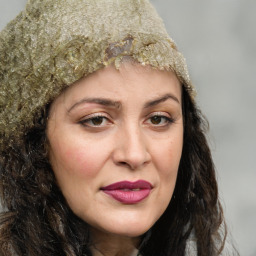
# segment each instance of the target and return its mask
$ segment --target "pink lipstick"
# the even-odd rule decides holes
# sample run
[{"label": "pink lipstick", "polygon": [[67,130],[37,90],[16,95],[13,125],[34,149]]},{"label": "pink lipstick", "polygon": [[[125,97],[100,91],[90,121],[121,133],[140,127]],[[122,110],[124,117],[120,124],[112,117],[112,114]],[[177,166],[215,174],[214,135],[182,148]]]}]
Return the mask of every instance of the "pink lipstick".
[{"label": "pink lipstick", "polygon": [[150,193],[152,188],[152,185],[148,182],[143,180],[139,180],[134,182],[127,181],[123,181],[111,184],[107,186],[101,188],[101,190],[105,193],[109,195],[116,200],[122,203],[127,204],[134,204],[139,202],[146,198]]}]

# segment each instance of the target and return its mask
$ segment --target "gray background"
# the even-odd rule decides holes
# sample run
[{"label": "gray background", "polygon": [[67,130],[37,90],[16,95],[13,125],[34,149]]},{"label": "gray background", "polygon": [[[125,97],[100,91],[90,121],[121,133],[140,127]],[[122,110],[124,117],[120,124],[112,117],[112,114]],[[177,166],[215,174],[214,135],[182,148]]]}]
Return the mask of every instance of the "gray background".
[{"label": "gray background", "polygon": [[[166,24],[169,33],[185,56],[189,67],[191,77],[198,91],[197,101],[210,123],[209,137],[217,171],[221,199],[223,203],[228,224],[242,256],[256,256],[256,170],[255,165],[256,152],[255,148],[256,140],[255,132],[256,122],[255,112],[256,108],[256,83],[255,79],[256,71],[256,0],[151,0]],[[26,0],[0,0],[0,30],[4,27],[8,21],[15,17],[25,5]]]}]

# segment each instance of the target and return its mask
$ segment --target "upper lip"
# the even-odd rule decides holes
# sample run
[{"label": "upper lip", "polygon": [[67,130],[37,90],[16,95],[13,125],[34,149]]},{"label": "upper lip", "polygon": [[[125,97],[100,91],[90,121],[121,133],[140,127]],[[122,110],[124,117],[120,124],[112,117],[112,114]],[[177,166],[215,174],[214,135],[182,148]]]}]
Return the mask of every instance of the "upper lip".
[{"label": "upper lip", "polygon": [[150,189],[152,188],[152,184],[150,182],[143,180],[139,180],[134,182],[128,181],[123,181],[117,182],[101,188],[101,190],[112,190],[129,189]]}]

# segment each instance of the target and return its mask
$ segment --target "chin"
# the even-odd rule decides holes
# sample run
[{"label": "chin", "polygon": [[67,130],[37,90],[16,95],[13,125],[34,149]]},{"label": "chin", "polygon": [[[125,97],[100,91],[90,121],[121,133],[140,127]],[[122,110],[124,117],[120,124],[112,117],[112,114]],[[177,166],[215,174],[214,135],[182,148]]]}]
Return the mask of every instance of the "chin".
[{"label": "chin", "polygon": [[118,234],[118,235],[122,236],[131,237],[138,237],[142,235],[147,232],[150,228],[146,228],[142,229],[134,228],[135,229],[127,230],[120,230]]},{"label": "chin", "polygon": [[106,227],[105,230],[108,233],[117,234],[115,235],[130,237],[138,237],[142,235],[148,231],[152,226],[155,223],[130,222],[127,221],[126,223],[122,223],[114,224],[110,227]]}]

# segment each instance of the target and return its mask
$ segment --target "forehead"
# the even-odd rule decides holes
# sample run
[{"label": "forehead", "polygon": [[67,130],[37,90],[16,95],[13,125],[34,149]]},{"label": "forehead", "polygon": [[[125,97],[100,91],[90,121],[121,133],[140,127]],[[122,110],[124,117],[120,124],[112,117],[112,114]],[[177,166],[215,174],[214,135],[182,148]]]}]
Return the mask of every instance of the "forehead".
[{"label": "forehead", "polygon": [[76,82],[72,85],[61,95],[54,101],[57,102],[63,98],[68,105],[85,97],[91,97],[110,98],[117,101],[130,98],[135,100],[146,101],[164,94],[173,94],[181,103],[181,84],[174,73],[171,71],[164,71],[155,69],[149,66],[143,66],[140,64],[128,61],[121,64],[120,68],[118,69],[113,65],[103,68]]}]

